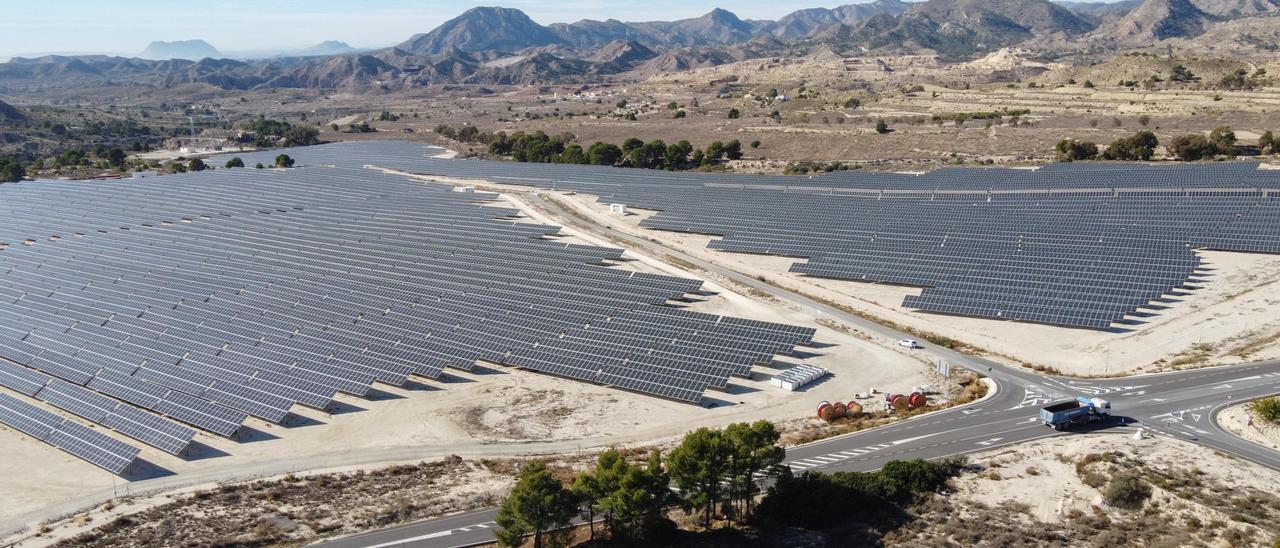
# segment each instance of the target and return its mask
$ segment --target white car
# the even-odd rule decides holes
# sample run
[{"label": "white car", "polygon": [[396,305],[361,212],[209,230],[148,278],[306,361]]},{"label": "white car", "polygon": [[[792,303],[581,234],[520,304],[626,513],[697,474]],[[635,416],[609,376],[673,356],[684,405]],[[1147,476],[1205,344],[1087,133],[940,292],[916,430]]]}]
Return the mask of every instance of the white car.
[{"label": "white car", "polygon": [[905,339],[898,341],[898,345],[908,348],[915,349],[919,349],[924,347],[917,341],[912,339]]}]

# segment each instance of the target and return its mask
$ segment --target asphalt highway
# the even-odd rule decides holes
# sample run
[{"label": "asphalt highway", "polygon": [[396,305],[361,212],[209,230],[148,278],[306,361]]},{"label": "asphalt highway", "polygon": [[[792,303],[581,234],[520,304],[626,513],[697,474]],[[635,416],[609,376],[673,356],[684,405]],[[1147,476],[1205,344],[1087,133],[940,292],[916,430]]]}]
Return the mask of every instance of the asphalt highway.
[{"label": "asphalt highway", "polygon": [[[1102,380],[1049,376],[942,348],[928,347],[916,351],[990,377],[996,387],[995,393],[975,403],[920,416],[885,426],[786,449],[786,463],[795,472],[873,471],[892,460],[937,458],[972,453],[1051,436],[1086,435],[1079,431],[1058,432],[1042,423],[1037,412],[1048,403],[1078,396],[1100,397],[1112,403],[1113,420],[1087,429],[1103,433],[1133,434],[1137,429],[1194,442],[1280,471],[1280,454],[1224,431],[1215,420],[1224,407],[1257,397],[1280,393],[1280,360]],[[671,256],[703,270],[766,293],[777,299],[812,309],[814,313],[893,340],[912,336],[875,322],[649,240],[593,223],[536,194],[528,198],[534,205],[579,228],[614,239],[656,257]],[[496,509],[490,508],[321,543],[327,548],[447,548],[492,542]]]}]

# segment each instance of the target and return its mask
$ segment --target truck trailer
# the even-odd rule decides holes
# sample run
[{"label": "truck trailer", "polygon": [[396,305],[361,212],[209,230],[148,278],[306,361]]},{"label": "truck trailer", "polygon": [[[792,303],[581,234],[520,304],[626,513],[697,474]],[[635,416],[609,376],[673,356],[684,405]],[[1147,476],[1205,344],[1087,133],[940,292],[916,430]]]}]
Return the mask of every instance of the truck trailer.
[{"label": "truck trailer", "polygon": [[1107,400],[1079,396],[1072,400],[1052,404],[1041,409],[1040,416],[1044,424],[1060,431],[1067,429],[1074,425],[1087,424],[1103,420],[1111,415],[1111,405]]}]

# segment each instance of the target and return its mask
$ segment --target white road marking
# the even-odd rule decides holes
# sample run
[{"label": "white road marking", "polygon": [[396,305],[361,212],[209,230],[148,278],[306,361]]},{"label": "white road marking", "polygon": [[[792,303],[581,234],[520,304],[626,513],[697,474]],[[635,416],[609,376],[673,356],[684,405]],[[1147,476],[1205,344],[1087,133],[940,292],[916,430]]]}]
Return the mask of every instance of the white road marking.
[{"label": "white road marking", "polygon": [[992,445],[994,443],[1003,439],[1003,438],[999,437],[995,437],[988,440],[977,442],[976,441],[977,445],[986,446]]},{"label": "white road marking", "polygon": [[466,532],[472,530],[483,528],[491,528],[497,524],[494,522],[486,522],[484,523],[472,525],[457,529],[432,533],[415,537],[397,540],[396,541],[365,547],[368,548],[385,548],[393,546],[400,546],[419,541],[450,536],[458,532]]}]

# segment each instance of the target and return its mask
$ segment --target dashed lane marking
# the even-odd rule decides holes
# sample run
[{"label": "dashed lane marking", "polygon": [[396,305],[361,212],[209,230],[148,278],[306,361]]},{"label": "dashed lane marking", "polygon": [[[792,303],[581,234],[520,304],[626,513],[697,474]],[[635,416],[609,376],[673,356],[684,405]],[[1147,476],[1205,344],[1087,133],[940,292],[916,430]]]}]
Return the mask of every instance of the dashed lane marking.
[{"label": "dashed lane marking", "polygon": [[381,544],[365,547],[368,548],[386,548],[394,546],[400,546],[411,543],[426,540],[445,537],[481,529],[487,529],[496,526],[496,522],[491,521],[445,531],[441,531]]}]

